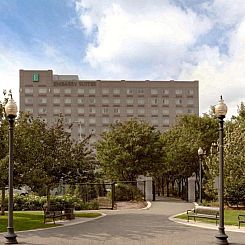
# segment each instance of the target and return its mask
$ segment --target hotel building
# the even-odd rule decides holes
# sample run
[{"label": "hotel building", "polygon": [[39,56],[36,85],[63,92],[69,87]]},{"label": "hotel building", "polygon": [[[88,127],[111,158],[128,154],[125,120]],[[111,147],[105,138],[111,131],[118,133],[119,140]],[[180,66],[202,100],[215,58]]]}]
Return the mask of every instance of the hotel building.
[{"label": "hotel building", "polygon": [[[147,80],[143,81],[113,80],[79,80],[78,75],[55,75],[52,70],[20,70],[20,111],[32,113],[34,117],[40,117],[50,125],[56,121],[61,113],[64,117],[65,127],[66,131],[70,132],[73,138],[83,137],[92,133],[95,136],[91,138],[92,142],[96,140],[102,132],[108,130],[109,125],[117,121],[124,121],[132,118],[136,118],[147,121],[161,131],[163,131],[174,125],[178,116],[184,114],[199,114],[199,104],[198,81],[153,81]],[[72,123],[73,127],[69,128]]]}]

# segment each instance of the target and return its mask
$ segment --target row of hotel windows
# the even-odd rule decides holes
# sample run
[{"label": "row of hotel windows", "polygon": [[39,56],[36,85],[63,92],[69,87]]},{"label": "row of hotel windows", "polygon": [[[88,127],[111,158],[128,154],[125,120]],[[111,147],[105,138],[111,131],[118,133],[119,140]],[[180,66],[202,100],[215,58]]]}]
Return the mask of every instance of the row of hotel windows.
[{"label": "row of hotel windows", "polygon": [[[112,108],[110,111],[110,108],[101,108],[101,113],[107,115],[111,113],[118,114],[119,114],[123,111],[119,109],[121,108]],[[133,114],[137,113],[140,115],[144,115],[146,112],[147,111],[143,108],[138,108],[137,110],[133,108],[127,108],[126,110],[126,114]],[[163,110],[155,108],[154,108],[150,110],[152,116],[153,115],[158,115],[160,114],[165,115],[169,115],[169,110],[167,109],[163,109]],[[47,114],[47,108],[45,107],[42,107],[38,108],[38,114]],[[94,114],[99,113],[99,110],[93,107],[91,108],[89,108],[88,113],[90,114]],[[61,108],[58,107],[53,109],[53,114],[58,114],[62,113],[62,112]],[[70,108],[64,108],[64,114],[72,114],[72,109]],[[84,114],[85,112],[84,108],[78,108],[77,111],[78,114]],[[182,114],[185,112],[181,109],[176,109],[175,111],[178,116],[178,114]],[[30,113],[33,114],[33,108],[25,108],[25,111]],[[190,108],[188,108],[187,111],[187,113],[194,113],[194,110]]]},{"label": "row of hotel windows", "polygon": [[[102,117],[100,121],[96,120],[96,118],[89,118],[87,121],[88,124],[90,125],[94,125],[102,123],[103,125],[107,125],[113,123],[120,122],[120,118],[114,118],[111,120],[110,118],[106,117]],[[66,124],[73,124],[73,125],[77,124],[77,127],[79,131],[84,130],[84,127],[80,127],[85,124],[85,119],[83,118],[78,118],[78,121],[72,122],[71,118],[67,118],[67,116],[64,120]],[[151,124],[156,125],[161,125],[161,124],[165,125],[169,125],[169,118],[157,119],[159,118],[152,118],[150,121]],[[42,118],[43,121],[47,122],[47,120],[46,118]],[[54,123],[56,121],[55,119]],[[93,131],[95,131],[94,129]]]},{"label": "row of hotel windows", "polygon": [[[74,99],[78,105],[83,105],[87,103],[87,104],[94,105],[96,104],[96,98],[74,98]],[[134,105],[136,103],[139,105],[143,105],[147,104],[148,100],[141,98],[136,99],[138,100],[131,98],[127,98],[129,99],[126,99],[126,104],[130,105]],[[150,98],[149,100],[152,105],[156,105],[160,103],[164,105],[169,105],[169,99]],[[119,99],[117,98],[112,101],[107,98],[102,98],[101,100],[101,104],[111,104],[112,102],[116,105],[119,105],[125,101],[125,100]],[[193,99],[188,99],[186,100],[182,99],[178,98],[179,99],[175,99],[175,104],[178,105],[182,105],[186,101],[187,105],[193,105],[194,103]],[[33,98],[31,97],[26,97],[25,100],[25,104],[33,104]],[[41,104],[47,104],[47,98],[38,98],[38,103]],[[72,104],[72,98],[64,98],[64,104]],[[53,98],[53,104],[58,104],[58,106],[61,102],[60,98]]]},{"label": "row of hotel windows", "polygon": [[[101,91],[102,95],[110,95],[108,94],[120,95],[120,92],[124,89],[115,88],[110,90],[109,88],[102,88],[97,91]],[[82,88],[79,88],[75,90],[78,94],[82,95],[86,94],[95,95],[96,93],[96,89],[94,88],[90,88],[86,89]],[[134,93],[144,95],[146,91],[146,89],[140,88],[130,88],[126,89],[126,94],[129,95],[133,95]],[[152,88],[154,89],[150,89],[150,93],[153,95],[163,94],[164,95],[169,95],[170,90],[168,89],[162,89]],[[59,95],[62,91],[66,94],[70,94],[72,93],[72,89],[70,88],[66,88],[62,89],[58,88],[53,88],[53,93]],[[185,93],[188,95],[193,95],[195,90],[191,89],[187,89],[183,92],[183,89],[176,89],[175,92],[176,95],[181,95]],[[45,87],[41,87],[39,88],[38,89],[38,93],[41,94],[46,94],[52,90]],[[33,87],[26,87],[25,90],[25,94],[33,94]]]}]

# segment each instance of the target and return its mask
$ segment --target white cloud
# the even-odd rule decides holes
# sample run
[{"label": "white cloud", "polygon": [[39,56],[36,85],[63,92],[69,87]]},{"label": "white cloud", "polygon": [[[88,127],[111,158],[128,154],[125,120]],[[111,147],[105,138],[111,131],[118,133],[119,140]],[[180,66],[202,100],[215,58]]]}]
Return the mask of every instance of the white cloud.
[{"label": "white cloud", "polygon": [[[229,115],[236,114],[237,106],[245,97],[242,92],[245,88],[244,78],[245,56],[245,26],[244,22],[245,10],[245,0],[234,0],[216,0],[202,4],[203,12],[196,13],[188,7],[184,10],[165,0],[147,1],[132,1],[128,0],[108,1],[98,4],[98,1],[80,0],[77,4],[77,9],[83,26],[94,39],[88,45],[85,59],[95,71],[102,70],[104,74],[109,74],[110,78],[129,79],[157,79],[166,80],[172,78],[182,80],[200,80],[200,113],[208,111],[210,105],[217,103],[219,96],[223,95],[230,109]],[[205,36],[211,29],[218,28],[222,32],[213,34],[208,38],[213,38],[217,44],[227,47],[228,51],[224,54],[223,47],[213,46]],[[202,46],[198,46],[197,40],[201,40]],[[90,17],[90,22],[85,20]]]},{"label": "white cloud", "polygon": [[[198,17],[195,13],[190,10],[186,12],[175,6],[170,4],[166,1],[155,1],[153,5],[151,1],[116,1],[109,5],[107,0],[105,5],[101,4],[95,4],[96,1],[78,1],[77,6],[82,24],[90,34],[92,29],[97,30],[95,33],[95,40],[88,45],[87,51],[85,59],[91,66],[98,69],[102,69],[106,72],[111,74],[124,76],[124,78],[138,78],[140,67],[146,72],[151,73],[161,66],[166,68],[154,76],[159,78],[164,76],[170,78],[176,75],[179,68],[179,62],[187,55],[188,48],[192,46],[200,35],[207,32],[211,27],[211,22],[204,18]],[[138,70],[137,74],[132,70],[133,65]],[[81,8],[86,8],[86,11],[81,11]]]},{"label": "white cloud", "polygon": [[227,55],[222,55],[217,47],[213,48],[206,46],[201,47],[201,49],[192,53],[193,57],[196,61],[197,65],[186,64],[178,78],[190,79],[194,77],[198,78],[200,81],[200,99],[201,111],[203,112],[208,110],[208,106],[214,104],[218,100],[218,96],[222,94],[230,109],[228,114],[230,116],[236,114],[237,110],[237,105],[239,105],[241,101],[245,101],[245,69],[244,71],[245,63],[245,20],[236,27],[231,34],[229,46],[229,51]]},{"label": "white cloud", "polygon": [[243,0],[235,0],[237,1],[231,0],[214,0],[214,1],[210,7],[210,12],[214,13],[214,14],[216,17],[216,21],[221,24],[221,23],[227,25],[235,25],[241,21],[244,18],[245,14],[245,1]]}]

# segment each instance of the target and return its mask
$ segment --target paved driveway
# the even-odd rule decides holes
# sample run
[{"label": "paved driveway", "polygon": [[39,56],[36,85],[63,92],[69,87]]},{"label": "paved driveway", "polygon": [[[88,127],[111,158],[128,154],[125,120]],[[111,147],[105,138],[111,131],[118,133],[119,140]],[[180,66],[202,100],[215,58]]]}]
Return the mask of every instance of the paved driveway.
[{"label": "paved driveway", "polygon": [[[71,226],[66,226],[53,229],[48,229],[40,231],[26,232],[17,233],[18,235],[18,240],[20,244],[46,245],[46,244],[55,245],[92,245],[99,244],[118,245],[123,244],[136,245],[140,244],[145,245],[194,245],[215,244],[215,235],[218,231],[177,224],[167,219],[170,215],[182,212],[193,206],[190,204],[174,200],[155,201],[149,210],[136,210],[114,211],[108,211],[106,216],[92,221]],[[230,244],[238,245],[245,244],[245,233],[228,232]],[[0,243],[4,240],[1,236]]]}]

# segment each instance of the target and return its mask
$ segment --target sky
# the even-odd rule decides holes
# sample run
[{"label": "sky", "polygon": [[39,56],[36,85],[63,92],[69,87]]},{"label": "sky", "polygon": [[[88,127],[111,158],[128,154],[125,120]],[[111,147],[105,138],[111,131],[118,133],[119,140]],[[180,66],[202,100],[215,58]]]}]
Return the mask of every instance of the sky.
[{"label": "sky", "polygon": [[237,107],[245,98],[245,0],[0,0],[0,92],[4,89],[12,89],[14,98],[18,103],[19,79],[19,69],[52,69],[55,74],[77,74],[81,80],[91,79],[140,80],[199,80],[200,114],[208,112],[211,105],[216,105],[221,94],[228,107],[228,116],[237,115]]}]

